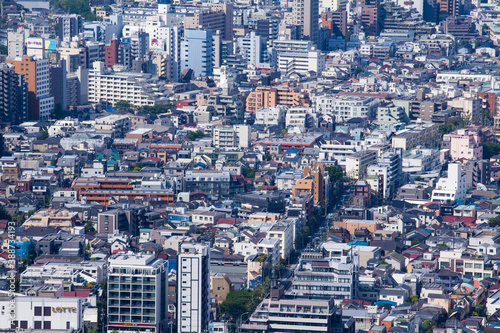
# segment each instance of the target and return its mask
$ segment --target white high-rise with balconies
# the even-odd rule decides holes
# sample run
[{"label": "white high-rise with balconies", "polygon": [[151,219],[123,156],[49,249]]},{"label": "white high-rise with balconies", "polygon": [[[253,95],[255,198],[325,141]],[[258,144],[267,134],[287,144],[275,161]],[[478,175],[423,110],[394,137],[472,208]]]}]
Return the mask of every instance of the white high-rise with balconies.
[{"label": "white high-rise with balconies", "polygon": [[177,294],[177,332],[182,333],[186,333],[208,331],[208,326],[210,319],[210,249],[209,245],[200,243],[183,243],[180,247],[178,255]]},{"label": "white high-rise with balconies", "polygon": [[119,333],[132,332],[153,332],[164,333],[168,332],[168,281],[167,277],[168,265],[166,261],[160,259],[156,259],[154,255],[137,254],[131,252],[127,253],[119,253],[109,258],[108,265],[108,321],[107,332],[117,331]]},{"label": "white high-rise with balconies", "polygon": [[447,177],[441,177],[432,193],[431,201],[439,202],[443,202],[457,200],[464,200],[466,195],[466,175],[462,172],[460,163],[450,163],[448,166],[448,173]]}]

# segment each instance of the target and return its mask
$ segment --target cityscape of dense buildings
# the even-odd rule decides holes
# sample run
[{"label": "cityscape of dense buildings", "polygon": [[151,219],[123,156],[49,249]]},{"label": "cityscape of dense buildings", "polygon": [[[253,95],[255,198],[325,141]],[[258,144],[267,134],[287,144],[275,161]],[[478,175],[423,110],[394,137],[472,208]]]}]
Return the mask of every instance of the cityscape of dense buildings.
[{"label": "cityscape of dense buildings", "polygon": [[162,0],[123,1],[101,0],[2,0],[0,15],[0,332],[10,333],[240,333],[412,333],[500,333],[500,22],[498,1],[418,0],[230,0],[208,1]]}]

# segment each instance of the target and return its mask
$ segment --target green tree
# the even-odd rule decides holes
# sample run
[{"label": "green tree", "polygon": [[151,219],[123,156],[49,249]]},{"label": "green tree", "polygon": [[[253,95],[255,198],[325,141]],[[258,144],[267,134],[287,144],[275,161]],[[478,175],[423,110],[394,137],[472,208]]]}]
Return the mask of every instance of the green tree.
[{"label": "green tree", "polygon": [[92,221],[87,221],[85,225],[85,233],[95,232],[95,229],[93,225]]},{"label": "green tree", "polygon": [[492,142],[484,142],[483,144],[482,142],[483,150],[483,158],[486,159],[490,159],[491,157],[500,153],[500,144]]},{"label": "green tree", "polygon": [[191,131],[187,136],[188,139],[192,141],[194,141],[198,139],[202,138],[206,136],[204,132],[200,131]]},{"label": "green tree", "polygon": [[0,54],[4,55],[8,55],[8,47],[4,45],[0,45]]},{"label": "green tree", "polygon": [[416,304],[418,302],[419,298],[419,296],[417,295],[411,295],[409,298],[410,303],[412,304]]},{"label": "green tree", "polygon": [[97,20],[95,16],[92,12],[88,1],[84,0],[53,0],[53,7],[55,11],[60,8],[67,12],[71,14],[76,14],[81,15],[84,20],[88,21],[92,21]]},{"label": "green tree", "polygon": [[133,104],[128,101],[124,100],[120,100],[115,103],[114,108],[119,111],[129,111],[133,109]]},{"label": "green tree", "polygon": [[447,124],[443,124],[439,125],[438,129],[439,131],[439,133],[442,137],[442,135],[451,133],[455,128],[454,124],[452,123],[445,123]]},{"label": "green tree", "polygon": [[252,313],[253,311],[261,301],[268,288],[268,282],[264,282],[264,286],[258,286],[252,291],[248,289],[244,289],[236,291],[229,292],[226,298],[219,306],[219,313],[230,317],[234,320],[238,320],[244,313]]},{"label": "green tree", "polygon": [[477,304],[473,309],[473,315],[476,316],[484,316],[484,314],[485,306],[481,304]]},{"label": "green tree", "polygon": [[49,136],[48,132],[46,130],[42,130],[39,132],[41,135],[41,139],[44,140],[48,138]]},{"label": "green tree", "polygon": [[64,112],[61,104],[60,103],[56,103],[54,109],[52,113],[52,117],[55,119],[63,119],[64,117]]},{"label": "green tree", "polygon": [[155,104],[157,105],[149,106],[150,105],[141,107],[141,112],[152,114],[161,114],[167,112],[168,109],[167,106],[166,106],[162,104]]},{"label": "green tree", "polygon": [[246,167],[242,169],[242,175],[246,178],[255,178],[255,175],[258,170],[257,168]]},{"label": "green tree", "polygon": [[36,211],[32,209],[27,212],[29,218],[30,217],[35,213],[35,212]]},{"label": "green tree", "polygon": [[332,183],[343,180],[344,176],[343,169],[339,167],[333,166],[328,166],[330,167],[325,167],[325,171],[328,172],[330,179],[330,180]]},{"label": "green tree", "polygon": [[432,327],[432,322],[428,321],[430,320],[426,320],[422,323],[421,327],[422,329],[422,331],[427,332],[431,331]]},{"label": "green tree", "polygon": [[7,220],[11,221],[12,219],[12,217],[3,206],[0,206],[0,220]]},{"label": "green tree", "polygon": [[137,162],[139,163],[136,163],[132,165],[132,170],[130,171],[135,172],[140,172],[144,166],[142,162]]},{"label": "green tree", "polygon": [[286,135],[288,131],[288,129],[284,128],[286,129],[282,129],[280,133],[280,137],[281,135],[282,137]]}]

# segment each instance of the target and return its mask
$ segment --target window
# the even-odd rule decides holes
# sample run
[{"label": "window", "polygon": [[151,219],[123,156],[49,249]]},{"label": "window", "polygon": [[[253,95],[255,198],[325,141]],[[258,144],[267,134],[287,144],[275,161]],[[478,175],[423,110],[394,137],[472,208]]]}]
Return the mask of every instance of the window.
[{"label": "window", "polygon": [[40,321],[35,321],[34,324],[34,329],[42,329],[42,322]]},{"label": "window", "polygon": [[44,307],[44,316],[51,316],[51,308],[49,307]]},{"label": "window", "polygon": [[43,329],[51,329],[51,322],[49,321],[44,321],[43,324]]},{"label": "window", "polygon": [[34,307],[34,315],[37,316],[42,316],[42,307]]},{"label": "window", "polygon": [[28,327],[28,322],[26,321],[20,321],[20,328],[23,329],[27,329]]}]

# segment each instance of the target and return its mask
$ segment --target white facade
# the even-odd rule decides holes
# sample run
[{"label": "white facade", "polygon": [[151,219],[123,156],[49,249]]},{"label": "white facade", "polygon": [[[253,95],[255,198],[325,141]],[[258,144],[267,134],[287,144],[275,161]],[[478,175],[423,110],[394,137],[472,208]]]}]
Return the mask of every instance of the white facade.
[{"label": "white facade", "polygon": [[274,106],[276,107],[265,108],[261,108],[256,111],[255,124],[270,125],[268,126],[277,125],[281,125],[284,123],[286,111],[284,106]]},{"label": "white facade", "polygon": [[114,132],[115,136],[119,137],[123,137],[131,128],[131,122],[129,116],[119,115],[111,115],[95,119],[95,126],[94,126],[96,130],[110,131]]},{"label": "white facade", "polygon": [[285,124],[287,128],[293,128],[298,129],[301,133],[305,133],[308,128],[315,127],[316,123],[316,116],[313,108],[303,107],[293,107],[287,110],[285,120]]},{"label": "white facade", "polygon": [[326,65],[326,54],[316,50],[312,50],[304,53],[286,52],[282,52],[278,54],[278,69],[286,75],[297,74],[306,75],[310,72],[314,72],[318,75],[325,69]]},{"label": "white facade", "polygon": [[361,148],[354,145],[338,144],[324,144],[321,145],[319,157],[321,161],[322,160],[328,161],[333,159],[337,161],[340,166],[345,166],[347,157],[353,154]]},{"label": "white facade", "polygon": [[210,249],[206,244],[194,243],[183,243],[179,249],[178,262],[178,271],[177,278],[178,282],[177,291],[177,331],[180,333],[186,333],[207,331],[210,319]]},{"label": "white facade", "polygon": [[15,32],[11,31],[13,32],[8,32],[8,57],[11,59],[17,58],[21,58],[26,54],[25,41],[25,35],[24,31],[19,32]]},{"label": "white facade", "polygon": [[318,96],[315,98],[316,110],[317,112],[325,115],[331,115],[335,116],[335,121],[338,123],[343,123],[352,118],[359,118],[374,117],[376,113],[379,101],[371,97],[341,96]]},{"label": "white facade", "polygon": [[93,69],[89,70],[88,97],[89,102],[99,103],[103,103],[108,106],[114,106],[117,101],[127,101],[136,106],[153,105],[161,99],[165,95],[166,87],[157,79],[148,74],[119,72],[115,73],[105,71],[103,62],[98,61],[93,63]]},{"label": "white facade", "polygon": [[[83,328],[83,323],[82,319],[83,315],[82,298],[70,297],[39,297],[17,296],[11,301],[8,296],[1,296],[0,301],[0,329],[7,330],[11,330],[11,320],[13,320],[18,329],[63,330],[73,329],[78,330]],[[9,309],[14,310],[14,318],[11,318]]]},{"label": "white facade", "polygon": [[448,177],[441,177],[432,193],[431,201],[442,202],[449,200],[464,200],[466,193],[466,176],[462,172],[461,168],[461,164],[457,163],[450,163],[448,166]]},{"label": "white facade", "polygon": [[53,136],[66,133],[66,131],[79,129],[80,128],[80,124],[78,120],[79,119],[75,119],[68,118],[61,120],[57,120],[53,125],[49,127],[48,132],[49,136]]},{"label": "white facade", "polygon": [[248,62],[248,65],[254,68],[265,67],[269,67],[269,58],[267,54],[266,45],[266,39],[252,31],[248,37],[241,37],[237,39],[238,48],[243,56]]}]

